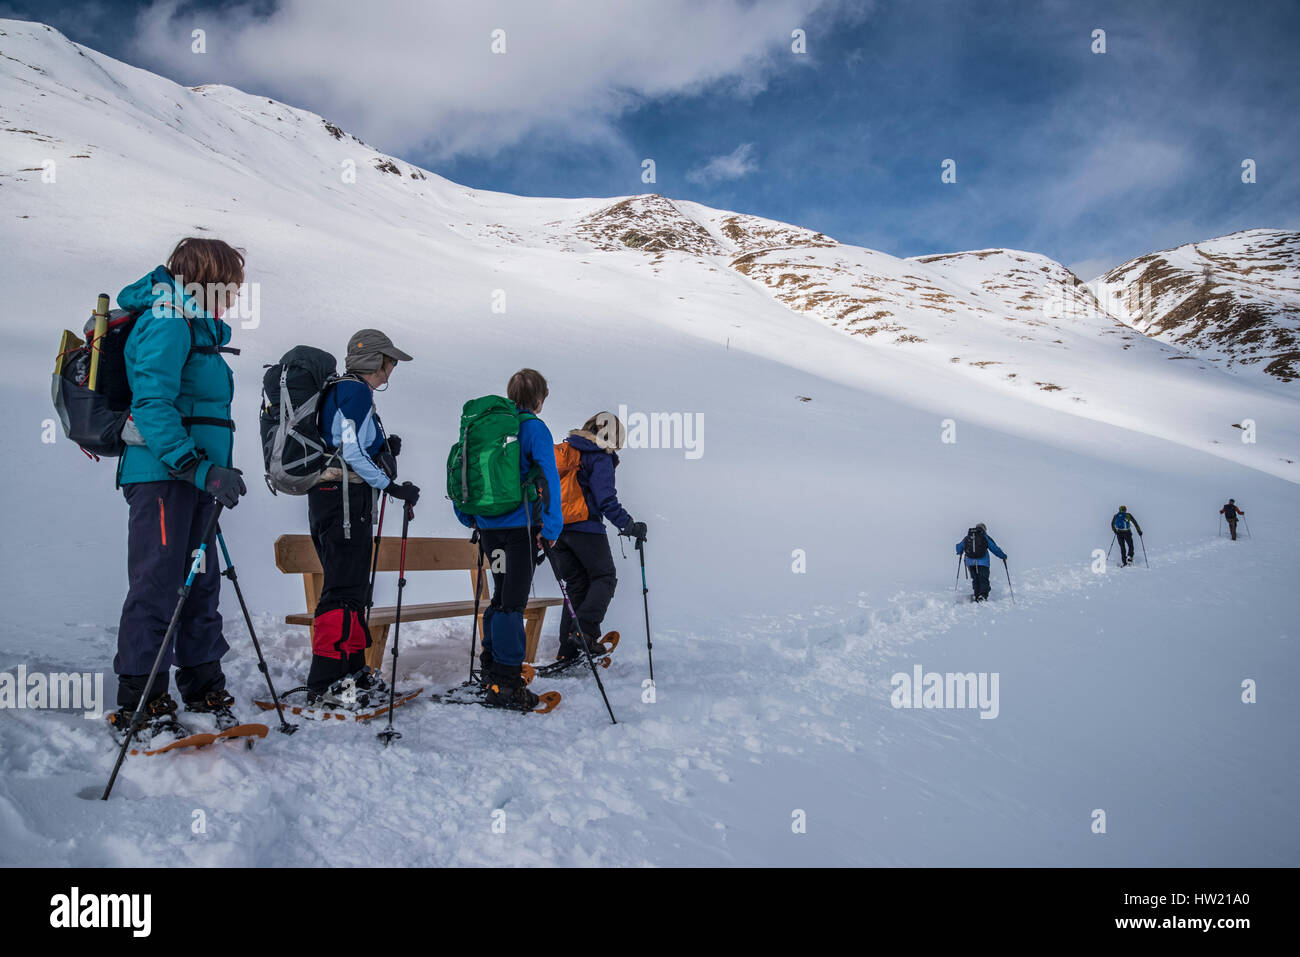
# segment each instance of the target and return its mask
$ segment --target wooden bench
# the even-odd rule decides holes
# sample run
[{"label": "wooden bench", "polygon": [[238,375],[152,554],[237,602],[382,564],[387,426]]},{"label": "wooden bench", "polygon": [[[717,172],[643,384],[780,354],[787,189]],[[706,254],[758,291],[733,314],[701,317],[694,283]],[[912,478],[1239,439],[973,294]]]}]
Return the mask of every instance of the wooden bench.
[{"label": "wooden bench", "polygon": [[[406,553],[407,588],[403,596],[402,621],[408,622],[473,616],[478,557],[477,546],[465,538],[408,538]],[[287,615],[284,622],[311,627],[323,584],[323,571],[310,535],[286,534],[278,537],[274,544],[276,566],[282,573],[303,575],[307,612]],[[409,572],[467,570],[470,578],[470,598],[466,600],[419,604],[408,601],[410,594]],[[371,608],[370,629],[373,643],[366,653],[367,664],[373,668],[381,668],[389,630],[396,617],[396,606]],[[563,598],[531,598],[524,613],[526,644],[525,661],[534,663],[546,609],[563,604]],[[378,549],[378,571],[397,572],[400,566],[401,539],[384,537]],[[476,639],[482,636],[481,619],[489,601],[490,570],[485,566],[478,621],[474,631]]]}]

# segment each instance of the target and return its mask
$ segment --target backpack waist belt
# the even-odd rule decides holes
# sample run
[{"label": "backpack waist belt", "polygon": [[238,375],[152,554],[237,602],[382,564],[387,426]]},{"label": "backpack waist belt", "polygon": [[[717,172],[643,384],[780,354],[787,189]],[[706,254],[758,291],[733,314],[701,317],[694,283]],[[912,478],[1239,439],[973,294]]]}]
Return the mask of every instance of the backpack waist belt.
[{"label": "backpack waist belt", "polygon": [[235,428],[234,420],[211,417],[196,416],[194,417],[183,417],[181,421],[183,426],[188,427],[192,425],[203,425],[227,428],[234,432]]}]

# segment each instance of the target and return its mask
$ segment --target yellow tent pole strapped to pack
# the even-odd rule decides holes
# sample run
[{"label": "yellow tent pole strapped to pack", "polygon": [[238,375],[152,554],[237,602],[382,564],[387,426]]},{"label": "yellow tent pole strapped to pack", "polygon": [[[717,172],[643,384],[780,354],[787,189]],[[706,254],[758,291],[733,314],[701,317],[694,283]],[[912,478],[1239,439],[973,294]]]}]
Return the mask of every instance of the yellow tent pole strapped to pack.
[{"label": "yellow tent pole strapped to pack", "polygon": [[108,294],[99,294],[94,315],[94,332],[91,347],[91,362],[87,386],[92,391],[96,390],[101,340],[107,331],[109,304],[110,300]]}]

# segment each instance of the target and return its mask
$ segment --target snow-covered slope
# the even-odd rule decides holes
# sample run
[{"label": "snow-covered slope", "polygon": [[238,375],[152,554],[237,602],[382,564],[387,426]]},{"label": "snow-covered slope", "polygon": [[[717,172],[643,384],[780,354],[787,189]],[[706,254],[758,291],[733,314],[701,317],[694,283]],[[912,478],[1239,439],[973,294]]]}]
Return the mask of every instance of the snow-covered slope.
[{"label": "snow-covered slope", "polygon": [[[627,449],[618,479],[623,503],[651,528],[646,555],[658,696],[647,701],[638,567],[630,550],[607,622],[625,637],[605,684],[621,723],[610,727],[594,687],[569,678],[560,710],[543,719],[415,703],[399,712],[402,742],[381,752],[368,728],[308,726],[290,739],[274,735],[247,756],[205,752],[127,765],[114,802],[81,802],[112,766],[101,725],[67,713],[0,711],[0,863],[332,864],[342,848],[364,846],[389,863],[1278,863],[1300,862],[1286,798],[1300,783],[1294,735],[1300,704],[1282,692],[1240,704],[1241,679],[1265,677],[1281,689],[1300,681],[1293,644],[1300,603],[1286,580],[1300,513],[1297,401],[1282,387],[1205,368],[1108,321],[1055,319],[1043,304],[1074,281],[1063,268],[1031,254],[996,251],[902,261],[798,228],[656,196],[535,200],[469,189],[370,149],[319,117],[224,87],[184,88],[86,49],[39,25],[0,20],[0,318],[4,331],[0,402],[11,424],[0,441],[9,480],[3,576],[12,601],[0,623],[0,670],[109,671],[124,584],[124,508],[108,463],[92,463],[50,430],[49,371],[59,329],[79,327],[99,291],[113,292],[159,263],[181,235],[215,235],[245,248],[254,291],[236,324],[236,455],[252,491],[222,522],[279,687],[300,683],[309,657],[303,630],[282,623],[304,601],[300,582],[274,569],[272,538],[306,529],[305,504],[261,489],[255,419],[262,366],[301,341],[340,351],[353,329],[379,325],[413,356],[379,400],[386,425],[404,438],[403,474],[426,488],[411,534],[463,535],[439,492],[464,400],[497,390],[524,364],[544,371],[552,389],[543,417],[557,436],[602,408],[690,416],[702,445]],[[1001,716],[891,708],[891,676],[917,662],[927,670],[1003,673]],[[953,542],[982,520],[1010,555],[1020,605],[952,604]],[[403,681],[442,688],[461,679],[467,622],[403,626]],[[1141,518],[1152,563],[1132,580],[1090,570],[1120,501]],[[261,688],[234,596],[225,595],[231,686],[243,707]],[[1216,509],[1229,494],[1244,505],[1258,540],[1215,542]],[[465,597],[464,575],[412,574],[408,601]],[[852,335],[838,295],[880,299],[876,335]],[[1089,813],[1109,807],[1123,840],[1094,838]],[[194,806],[221,824],[203,838],[187,830]],[[790,833],[794,809],[810,813],[808,834]],[[507,810],[508,838],[492,832],[492,810]],[[1232,425],[1256,420],[1255,443]]]},{"label": "snow-covered slope", "polygon": [[1171,343],[1194,356],[1231,369],[1251,370],[1287,383],[1300,380],[1300,233],[1273,229],[1251,229],[1138,257],[1115,268],[1090,283],[1112,312],[1146,335]]}]

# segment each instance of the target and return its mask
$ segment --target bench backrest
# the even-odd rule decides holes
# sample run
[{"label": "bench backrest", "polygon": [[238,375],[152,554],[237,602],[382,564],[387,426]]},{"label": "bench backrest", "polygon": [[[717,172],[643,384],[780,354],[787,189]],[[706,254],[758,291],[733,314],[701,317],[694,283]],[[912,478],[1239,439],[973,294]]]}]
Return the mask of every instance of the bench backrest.
[{"label": "bench backrest", "polygon": [[[478,546],[466,538],[422,538],[408,537],[406,552],[406,571],[453,570],[468,570],[470,579],[470,596],[473,597],[478,564]],[[276,539],[274,545],[276,567],[284,574],[304,574],[308,613],[315,608],[323,583],[323,570],[310,535],[284,534]],[[381,540],[378,551],[378,571],[395,572],[400,568],[401,538],[386,536]],[[481,597],[486,602],[489,598],[489,571],[485,564]]]},{"label": "bench backrest", "polygon": [[[477,546],[466,538],[425,538],[407,537],[406,565],[407,571],[448,570],[476,570],[478,558]],[[276,565],[280,571],[290,574],[322,574],[323,570],[310,535],[286,534],[278,537],[274,544]],[[385,536],[381,541],[378,552],[378,570],[383,571],[399,571],[401,547],[401,538]]]}]

